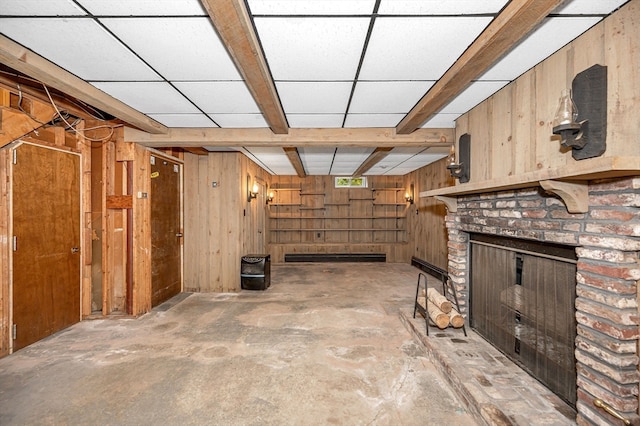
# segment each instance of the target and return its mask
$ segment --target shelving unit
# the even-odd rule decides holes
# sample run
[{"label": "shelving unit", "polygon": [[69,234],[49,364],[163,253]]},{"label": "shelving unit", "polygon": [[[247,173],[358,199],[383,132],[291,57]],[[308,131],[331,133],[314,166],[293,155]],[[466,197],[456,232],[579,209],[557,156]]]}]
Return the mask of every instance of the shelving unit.
[{"label": "shelving unit", "polygon": [[277,243],[406,243],[406,216],[407,204],[404,200],[405,187],[341,188],[307,187],[303,186],[297,187],[271,187],[275,199],[269,204],[270,216],[270,242]]}]

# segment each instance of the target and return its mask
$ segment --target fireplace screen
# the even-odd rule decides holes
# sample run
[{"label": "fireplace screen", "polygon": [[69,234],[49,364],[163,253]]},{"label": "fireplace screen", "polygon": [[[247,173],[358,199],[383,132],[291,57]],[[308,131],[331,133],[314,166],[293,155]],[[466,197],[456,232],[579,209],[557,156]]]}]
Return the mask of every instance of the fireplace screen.
[{"label": "fireplace screen", "polygon": [[[472,327],[495,346],[550,389],[574,407],[576,402],[576,367],[574,352],[576,333],[575,307],[576,289],[576,267],[575,260],[553,255],[532,251],[538,243],[509,243],[509,248],[481,241],[472,241],[471,255],[470,318]],[[565,249],[559,253],[574,256],[572,248]]]}]

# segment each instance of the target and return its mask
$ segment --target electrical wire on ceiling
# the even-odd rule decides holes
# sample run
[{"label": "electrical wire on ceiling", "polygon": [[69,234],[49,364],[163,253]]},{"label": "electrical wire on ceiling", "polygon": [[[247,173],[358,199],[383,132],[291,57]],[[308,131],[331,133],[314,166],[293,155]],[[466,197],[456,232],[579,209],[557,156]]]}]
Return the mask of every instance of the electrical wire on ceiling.
[{"label": "electrical wire on ceiling", "polygon": [[[105,142],[111,139],[114,133],[116,128],[124,126],[122,124],[116,125],[107,124],[80,129],[78,127],[82,119],[74,116],[67,111],[58,107],[53,98],[46,84],[34,79],[21,75],[0,70],[0,73],[27,80],[42,85],[50,103],[56,112],[49,121],[44,122],[26,110],[22,105],[24,97],[22,88],[20,83],[16,83],[16,88],[18,92],[18,100],[17,105],[18,109],[32,120],[40,124],[38,127],[23,135],[16,139],[17,140],[32,133],[38,134],[38,130],[45,127],[54,126],[58,123],[62,122],[66,126],[65,130],[73,132],[82,136],[81,142],[87,141],[92,142]],[[90,137],[85,134],[85,131],[98,130],[101,129],[109,129],[109,134],[103,137],[97,138]],[[77,106],[95,119],[104,122],[108,121],[102,116],[97,117],[95,113],[88,111],[86,107],[82,104]]]}]

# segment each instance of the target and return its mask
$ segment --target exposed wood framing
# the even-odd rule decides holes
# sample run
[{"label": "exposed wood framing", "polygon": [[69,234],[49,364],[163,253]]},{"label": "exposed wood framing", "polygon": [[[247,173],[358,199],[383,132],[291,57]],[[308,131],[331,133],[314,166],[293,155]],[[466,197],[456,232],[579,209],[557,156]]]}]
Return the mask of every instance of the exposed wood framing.
[{"label": "exposed wood framing", "polygon": [[273,132],[279,134],[285,134],[289,131],[286,118],[260,45],[254,32],[244,1],[240,0],[201,0],[220,36],[260,109],[266,121]]},{"label": "exposed wood framing", "polygon": [[166,134],[151,134],[131,128],[125,128],[125,140],[129,142],[136,142],[145,146],[158,148],[165,147],[200,147],[204,146],[245,147],[267,146],[271,147],[340,146],[395,147],[449,147],[454,139],[454,129],[419,129],[410,134],[402,135],[397,134],[393,128],[338,128],[304,129],[298,128],[290,129],[289,134],[276,134],[265,128],[228,129],[222,128],[170,128]]},{"label": "exposed wood framing", "polygon": [[307,175],[305,170],[297,148],[293,147],[283,147],[283,151],[284,150],[291,163],[296,171],[297,175],[302,178]]},{"label": "exposed wood framing", "polygon": [[399,134],[411,133],[465,89],[472,81],[483,73],[541,22],[551,11],[561,4],[563,0],[512,0],[475,40],[460,57],[431,88],[408,114],[401,120],[396,129]]},{"label": "exposed wood framing", "polygon": [[378,147],[370,155],[358,168],[353,174],[353,176],[361,176],[365,173],[381,160],[386,157],[393,148],[394,147]]},{"label": "exposed wood framing", "polygon": [[0,34],[0,62],[45,84],[52,87],[117,117],[131,125],[150,133],[163,133],[167,131],[166,127],[118,100],[108,95],[104,92],[40,56],[7,38]]}]

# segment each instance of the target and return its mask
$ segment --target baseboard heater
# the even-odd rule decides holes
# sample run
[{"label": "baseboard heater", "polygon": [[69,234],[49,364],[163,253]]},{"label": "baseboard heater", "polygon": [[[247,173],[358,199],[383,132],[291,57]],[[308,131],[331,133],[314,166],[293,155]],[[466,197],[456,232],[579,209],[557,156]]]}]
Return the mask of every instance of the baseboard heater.
[{"label": "baseboard heater", "polygon": [[285,262],[386,262],[386,253],[295,253],[293,254],[285,254],[284,258]]}]

